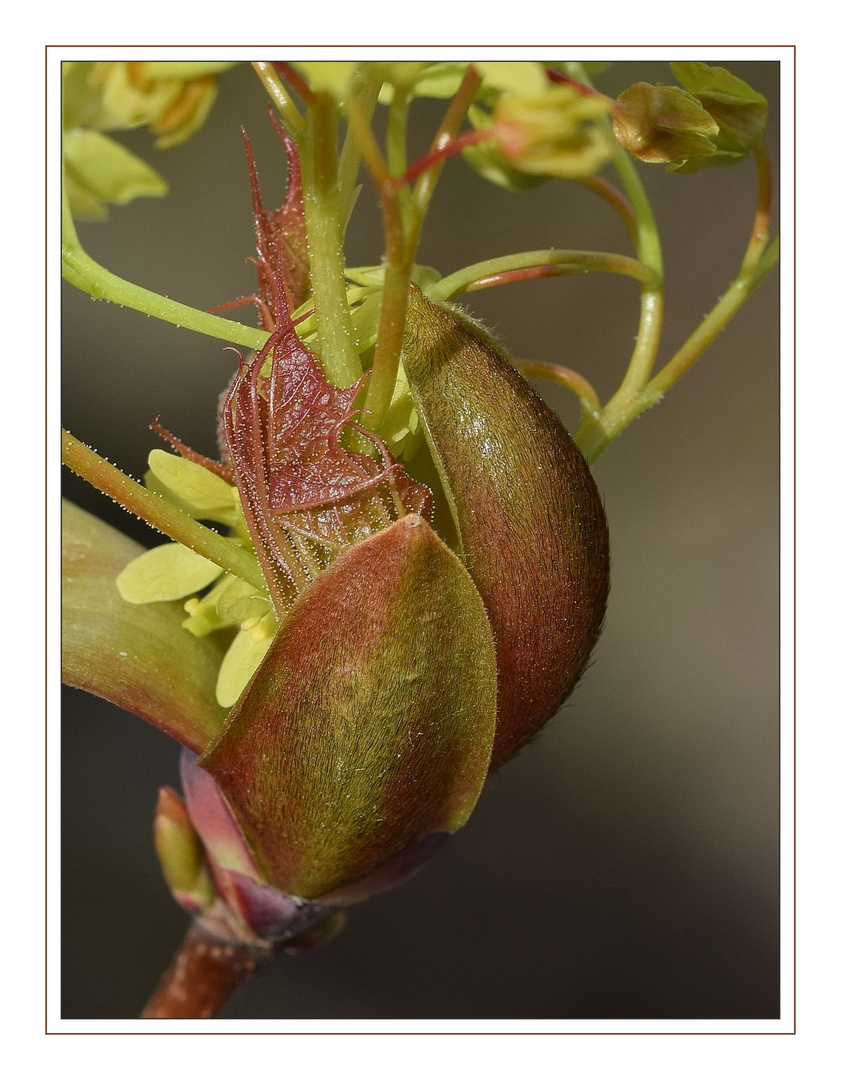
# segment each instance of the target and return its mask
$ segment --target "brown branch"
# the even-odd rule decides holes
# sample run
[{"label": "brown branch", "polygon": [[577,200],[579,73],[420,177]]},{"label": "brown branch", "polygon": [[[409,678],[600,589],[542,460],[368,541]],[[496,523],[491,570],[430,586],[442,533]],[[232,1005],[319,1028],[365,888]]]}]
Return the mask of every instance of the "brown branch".
[{"label": "brown branch", "polygon": [[223,941],[208,933],[197,920],[190,928],[169,969],[164,973],[158,986],[141,1014],[141,1019],[208,1019],[216,1016],[234,990],[249,979],[272,951],[270,946]]}]

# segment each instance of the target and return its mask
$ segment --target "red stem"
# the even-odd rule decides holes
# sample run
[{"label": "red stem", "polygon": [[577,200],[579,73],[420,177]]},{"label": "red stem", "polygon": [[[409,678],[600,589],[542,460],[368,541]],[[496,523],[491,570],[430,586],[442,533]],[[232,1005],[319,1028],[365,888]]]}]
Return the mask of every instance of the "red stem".
[{"label": "red stem", "polygon": [[248,980],[255,973],[260,963],[271,953],[265,948],[221,941],[205,931],[199,923],[194,923],[189,930],[171,965],[162,977],[158,986],[141,1014],[141,1019],[208,1019],[216,1016],[234,990]]},{"label": "red stem", "polygon": [[466,293],[474,292],[502,284],[564,275],[581,272],[577,267],[556,264],[522,268],[513,270],[505,271],[474,280],[462,291]]},{"label": "red stem", "polygon": [[466,148],[493,137],[495,133],[492,127],[466,132],[451,139],[447,143],[428,152],[414,162],[402,176],[393,181],[394,187],[401,187],[411,183],[421,175],[459,153]]},{"label": "red stem", "polygon": [[568,86],[583,96],[588,96],[605,97],[605,95],[591,87],[576,80],[554,69],[548,67],[544,69],[547,76],[554,83]]},{"label": "red stem", "polygon": [[315,100],[315,95],[308,85],[288,62],[271,62],[273,66],[277,71],[301,97],[305,102],[310,103]]},{"label": "red stem", "polygon": [[597,174],[580,178],[576,180],[579,185],[591,191],[603,199],[616,211],[626,228],[636,249],[638,245],[638,232],[636,220],[633,209],[623,193]]}]

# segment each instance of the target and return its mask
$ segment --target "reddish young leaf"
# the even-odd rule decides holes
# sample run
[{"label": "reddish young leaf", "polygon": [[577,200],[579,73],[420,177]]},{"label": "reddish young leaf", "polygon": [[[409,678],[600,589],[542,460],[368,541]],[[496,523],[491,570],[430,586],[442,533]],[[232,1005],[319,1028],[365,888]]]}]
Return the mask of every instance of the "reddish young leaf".
[{"label": "reddish young leaf", "polygon": [[[285,611],[298,593],[341,552],[409,513],[431,516],[431,497],[427,489],[409,478],[381,442],[354,422],[354,400],[362,383],[343,389],[331,386],[323,377],[318,360],[298,338],[279,286],[275,303],[280,323],[261,351],[248,366],[243,362],[230,388],[223,409],[223,425],[232,467],[253,541],[278,611]],[[342,446],[342,433],[349,428],[366,438],[378,451],[380,460]],[[267,360],[271,367],[263,374]]]}]

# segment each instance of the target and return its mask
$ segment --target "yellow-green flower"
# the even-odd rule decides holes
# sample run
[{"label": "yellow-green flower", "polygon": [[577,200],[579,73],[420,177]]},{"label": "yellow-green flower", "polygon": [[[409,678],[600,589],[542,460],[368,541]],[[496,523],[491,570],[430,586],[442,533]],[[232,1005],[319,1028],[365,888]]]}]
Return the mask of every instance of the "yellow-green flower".
[{"label": "yellow-green flower", "polygon": [[73,214],[98,220],[107,217],[107,204],[123,205],[140,196],[159,197],[166,194],[169,186],[156,170],[103,132],[126,130],[146,125],[155,137],[155,149],[165,149],[182,143],[203,125],[217,95],[217,74],[233,66],[230,62],[75,62],[63,64],[63,157],[66,187]]},{"label": "yellow-green flower", "polygon": [[605,137],[594,121],[608,113],[611,105],[608,99],[593,95],[582,95],[567,86],[549,85],[537,93],[505,95],[500,101],[495,112],[494,125],[496,143],[512,164],[522,171],[538,175],[572,178],[591,174],[609,159],[610,150]]},{"label": "yellow-green flower", "polygon": [[[236,634],[225,652],[216,681],[216,697],[221,707],[230,708],[237,700],[268,650],[278,624],[268,591],[257,589],[178,543],[173,542],[150,549],[128,564],[117,578],[117,587],[123,599],[136,605],[183,599],[187,617],[182,626],[196,637],[201,638],[217,631],[235,630]],[[253,550],[236,487],[195,461],[157,449],[150,453],[146,485],[195,518],[228,526],[243,545]]]},{"label": "yellow-green flower", "polygon": [[[527,70],[519,74],[521,89],[492,90],[494,102],[491,110],[482,105],[473,105],[468,116],[477,129],[486,129],[491,137],[487,141],[466,149],[463,156],[487,179],[502,186],[514,189],[528,188],[552,178],[578,178],[596,172],[610,157],[610,148],[605,134],[595,121],[607,114],[612,102],[598,94],[582,94],[569,86],[552,84],[541,72],[542,85],[534,86],[536,72]],[[528,70],[538,65],[522,65]]]}]

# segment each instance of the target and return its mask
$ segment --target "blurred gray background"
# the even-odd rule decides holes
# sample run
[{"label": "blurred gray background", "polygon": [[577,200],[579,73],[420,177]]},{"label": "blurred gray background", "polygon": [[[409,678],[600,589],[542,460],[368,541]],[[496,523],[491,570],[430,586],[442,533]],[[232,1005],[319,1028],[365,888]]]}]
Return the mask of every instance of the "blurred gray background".
[{"label": "blurred gray background", "polygon": [[[606,625],[586,679],[537,741],[491,778],[471,820],[442,855],[405,886],[352,909],[345,932],[322,950],[280,959],[233,997],[222,1015],[231,1018],[373,1019],[570,1018],[772,1018],[778,1016],[779,414],[778,278],[775,271],[689,375],[607,451],[594,467],[612,529],[612,588]],[[91,697],[66,689],[62,720],[63,1015],[67,1018],[136,1017],[186,929],[187,918],[170,899],[154,856],[151,833],[157,788],[177,784],[178,746],[139,720]],[[267,118],[264,92],[246,64],[222,77],[220,98],[205,129],[180,149],[156,153],[142,131],[124,138],[171,181],[171,195],[115,210],[108,224],[80,225],[80,237],[90,254],[116,273],[203,310],[253,290],[253,232],[240,124],[252,138],[267,206],[280,203],[284,187],[284,155]],[[215,455],[216,399],[234,370],[234,357],[218,343],[64,289],[63,424],[130,474],[141,476],[156,438],[147,427],[155,417],[198,451]],[[517,196],[490,186],[458,159],[447,166],[428,221],[419,259],[446,272],[496,254],[548,246],[631,252],[619,222],[596,197],[559,182]],[[606,400],[617,386],[634,343],[637,289],[628,279],[591,275],[507,286],[468,297],[470,309],[495,330],[514,356],[559,362],[583,372]],[[754,169],[746,165],[681,177],[650,166],[643,173],[662,232],[667,272],[667,311],[661,358],[667,360],[725,288],[739,265],[752,220]],[[365,192],[350,227],[349,262],[378,262],[382,231],[375,204]],[[747,62],[726,65],[771,101],[769,147],[778,173],[779,65]],[[156,535],[69,474],[65,494],[148,545]],[[673,82],[667,63],[617,63],[597,81],[610,94],[636,81]],[[441,103],[417,103],[418,154],[441,115]],[[569,426],[577,410],[569,395],[539,386]],[[251,308],[233,315],[254,323]]]}]

